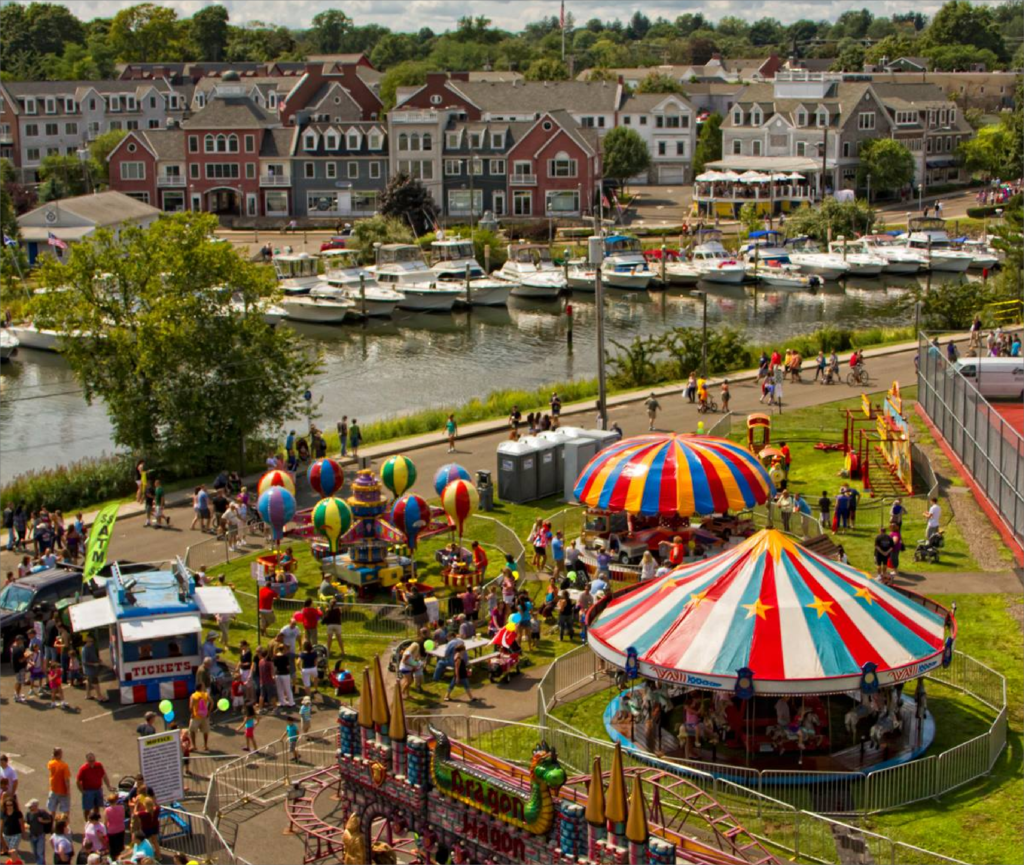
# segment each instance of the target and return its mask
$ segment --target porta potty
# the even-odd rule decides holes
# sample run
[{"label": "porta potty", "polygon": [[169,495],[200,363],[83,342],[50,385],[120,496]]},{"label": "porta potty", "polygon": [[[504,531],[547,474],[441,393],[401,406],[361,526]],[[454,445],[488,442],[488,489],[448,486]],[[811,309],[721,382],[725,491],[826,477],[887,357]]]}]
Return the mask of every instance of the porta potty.
[{"label": "porta potty", "polygon": [[576,502],[573,490],[580,474],[589,461],[601,450],[619,440],[617,433],[600,430],[590,430],[572,427],[560,428],[567,438],[563,450],[563,500],[570,503]]},{"label": "porta potty", "polygon": [[538,450],[536,444],[520,441],[503,441],[497,448],[498,497],[502,500],[520,504],[536,500],[538,496],[538,475],[537,470]]},{"label": "porta potty", "polygon": [[554,445],[554,454],[556,487],[551,494],[557,493],[562,487],[564,472],[564,447],[568,437],[564,435],[561,429],[540,432],[537,437],[540,439],[550,442]]},{"label": "porta potty", "polygon": [[556,494],[561,487],[562,478],[557,472],[559,461],[557,455],[558,445],[549,439],[536,436],[527,436],[520,439],[518,443],[533,446],[536,450],[537,482],[536,498],[542,498]]}]

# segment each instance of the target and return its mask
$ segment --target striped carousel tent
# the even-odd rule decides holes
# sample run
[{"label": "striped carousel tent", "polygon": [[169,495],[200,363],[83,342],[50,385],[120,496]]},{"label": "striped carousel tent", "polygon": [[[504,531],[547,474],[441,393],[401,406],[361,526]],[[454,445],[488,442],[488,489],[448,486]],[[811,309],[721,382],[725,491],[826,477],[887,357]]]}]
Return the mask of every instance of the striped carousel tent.
[{"label": "striped carousel tent", "polygon": [[751,670],[754,692],[760,694],[827,694],[860,689],[863,676],[874,674],[879,685],[886,686],[923,676],[951,655],[956,623],[944,608],[920,596],[885,586],[857,569],[814,554],[775,529],[761,531],[715,557],[680,567],[664,577],[639,584],[597,606],[591,616],[588,644],[599,656],[623,668],[633,650],[641,676],[686,686],[732,691],[741,670]]},{"label": "striped carousel tent", "polygon": [[776,491],[767,472],[754,455],[736,443],[722,438],[677,433],[653,433],[624,439],[599,452],[586,466],[576,482],[574,493],[578,500],[589,507],[651,516],[675,512],[683,516],[703,515],[750,508],[763,503]]}]

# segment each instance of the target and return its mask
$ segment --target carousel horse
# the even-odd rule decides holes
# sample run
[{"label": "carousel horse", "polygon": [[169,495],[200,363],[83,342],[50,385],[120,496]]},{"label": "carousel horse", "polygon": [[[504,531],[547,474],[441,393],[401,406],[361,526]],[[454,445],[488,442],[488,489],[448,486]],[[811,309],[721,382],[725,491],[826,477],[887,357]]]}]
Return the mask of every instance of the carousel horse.
[{"label": "carousel horse", "polygon": [[802,764],[802,755],[809,741],[814,741],[813,747],[819,747],[822,737],[817,731],[821,723],[820,719],[814,711],[802,706],[795,719],[787,725],[776,724],[768,728],[767,732],[772,737],[775,748],[782,754],[785,744],[795,741],[800,752],[800,761]]},{"label": "carousel horse", "polygon": [[860,703],[846,713],[844,717],[846,729],[848,730],[853,741],[857,740],[857,729],[861,720],[870,717],[877,717],[883,710],[880,700],[880,695],[876,694],[872,695],[861,694]]},{"label": "carousel horse", "polygon": [[872,744],[877,748],[881,748],[884,737],[901,730],[902,724],[901,716],[896,712],[888,712],[888,711],[880,717],[871,728],[869,734]]}]

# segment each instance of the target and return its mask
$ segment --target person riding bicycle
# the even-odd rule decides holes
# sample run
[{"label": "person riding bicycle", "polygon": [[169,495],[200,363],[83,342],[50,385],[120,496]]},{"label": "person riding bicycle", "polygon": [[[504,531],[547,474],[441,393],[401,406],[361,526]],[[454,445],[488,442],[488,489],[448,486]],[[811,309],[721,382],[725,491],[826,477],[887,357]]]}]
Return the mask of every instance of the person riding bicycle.
[{"label": "person riding bicycle", "polygon": [[706,412],[708,408],[708,399],[707,380],[701,376],[697,382],[697,394],[699,406],[699,411]]},{"label": "person riding bicycle", "polygon": [[863,354],[856,349],[851,356],[850,361],[850,368],[855,378],[858,382],[862,381],[865,371],[863,360]]}]

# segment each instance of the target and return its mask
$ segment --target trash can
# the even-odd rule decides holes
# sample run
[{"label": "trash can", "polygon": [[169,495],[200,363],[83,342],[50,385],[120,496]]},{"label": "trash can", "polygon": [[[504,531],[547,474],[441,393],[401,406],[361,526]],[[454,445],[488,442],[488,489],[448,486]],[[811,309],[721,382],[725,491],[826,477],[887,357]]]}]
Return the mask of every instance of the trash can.
[{"label": "trash can", "polygon": [[537,446],[521,441],[503,441],[497,449],[498,483],[498,496],[503,500],[519,504],[537,500]]},{"label": "trash can", "polygon": [[481,511],[493,511],[494,507],[494,491],[491,472],[487,470],[477,470],[476,475],[476,485],[479,496],[479,506]]},{"label": "trash can", "polygon": [[520,439],[519,443],[533,447],[536,451],[537,491],[537,497],[542,498],[556,494],[559,490],[561,483],[561,476],[557,473],[558,461],[557,454],[558,446],[549,439],[538,436],[527,436]]}]

